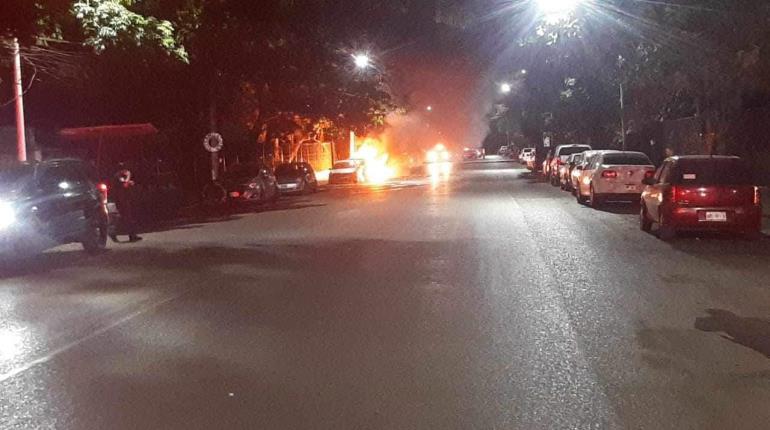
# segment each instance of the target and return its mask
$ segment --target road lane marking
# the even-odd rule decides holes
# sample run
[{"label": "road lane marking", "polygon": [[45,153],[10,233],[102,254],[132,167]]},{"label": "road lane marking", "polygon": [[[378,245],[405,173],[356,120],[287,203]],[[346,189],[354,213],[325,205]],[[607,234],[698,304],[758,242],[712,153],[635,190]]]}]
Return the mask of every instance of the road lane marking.
[{"label": "road lane marking", "polygon": [[9,371],[0,375],[0,384],[15,377],[38,365],[43,364],[68,351],[119,326],[124,324],[142,315],[158,308],[187,294],[191,290],[188,290],[153,303],[146,305],[131,313],[85,336],[64,345],[43,356],[39,357]]}]

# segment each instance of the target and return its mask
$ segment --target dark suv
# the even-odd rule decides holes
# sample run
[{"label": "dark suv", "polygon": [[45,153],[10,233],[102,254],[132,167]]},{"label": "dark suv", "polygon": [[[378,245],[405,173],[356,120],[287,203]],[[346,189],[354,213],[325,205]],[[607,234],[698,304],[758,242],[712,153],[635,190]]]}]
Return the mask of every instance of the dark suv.
[{"label": "dark suv", "polygon": [[64,243],[80,242],[88,253],[97,253],[105,248],[108,235],[109,221],[106,205],[106,186],[96,184],[87,166],[82,161],[73,159],[60,159],[31,164],[16,164],[1,168],[0,173],[0,250],[5,252],[28,251],[41,251]]}]

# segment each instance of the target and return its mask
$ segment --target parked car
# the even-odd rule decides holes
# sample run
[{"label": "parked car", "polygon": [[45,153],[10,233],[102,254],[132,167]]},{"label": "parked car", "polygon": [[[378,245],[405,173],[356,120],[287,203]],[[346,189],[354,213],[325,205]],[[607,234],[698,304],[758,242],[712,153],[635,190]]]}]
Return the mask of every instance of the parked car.
[{"label": "parked car", "polygon": [[519,160],[521,164],[526,165],[527,165],[530,160],[534,161],[535,155],[535,148],[523,148],[519,154]]},{"label": "parked car", "polygon": [[58,159],[32,164],[15,164],[2,170],[0,174],[0,248],[5,252],[12,253],[30,251],[41,251],[61,244],[77,242],[89,253],[95,253],[105,249],[110,226],[106,202],[107,184],[97,184],[90,168],[82,161],[74,159]]},{"label": "parked car", "polygon": [[718,156],[676,156],[666,159],[653,177],[649,177],[644,180],[646,187],[641,195],[640,228],[644,231],[651,231],[653,224],[658,224],[658,236],[664,240],[671,240],[681,231],[723,231],[741,234],[751,239],[761,237],[762,207],[760,189],[755,185],[748,163],[738,157]]},{"label": "parked car", "polygon": [[544,173],[546,180],[554,186],[558,186],[560,182],[560,178],[559,175],[561,166],[566,163],[568,158],[571,154],[584,152],[593,148],[589,145],[572,144],[570,145],[561,145],[556,147],[551,157],[547,159],[547,164],[544,165]]},{"label": "parked car", "polygon": [[241,164],[230,167],[227,172],[223,175],[223,184],[227,193],[228,201],[233,204],[254,203],[260,203],[271,202],[277,200],[279,196],[279,191],[276,178],[269,168],[259,164]]},{"label": "parked car", "polygon": [[480,149],[472,148],[464,148],[463,153],[463,160],[467,161],[480,159],[483,157],[482,152]]},{"label": "parked car", "polygon": [[569,155],[567,162],[561,165],[559,174],[560,182],[561,189],[567,191],[572,191],[573,182],[572,181],[572,174],[574,170],[577,165],[581,164],[583,157],[584,153],[577,153]]},{"label": "parked car", "polygon": [[637,202],[642,191],[644,178],[651,178],[655,172],[655,168],[648,156],[641,152],[601,150],[593,156],[590,165],[584,167],[584,178],[578,185],[577,195],[579,201],[583,202],[588,198],[592,207],[599,208],[608,200]]},{"label": "parked car", "polygon": [[365,164],[363,160],[358,160],[353,159],[349,160],[343,160],[335,162],[330,172],[329,179],[329,184],[334,184],[357,183],[365,181]]},{"label": "parked car", "polygon": [[305,194],[318,191],[318,182],[313,168],[309,163],[303,162],[294,162],[280,165],[276,167],[275,174],[278,188],[281,193],[300,193]]},{"label": "parked car", "polygon": [[579,163],[576,164],[571,173],[571,181],[572,185],[571,187],[573,195],[577,195],[577,190],[581,182],[590,181],[590,171],[586,169],[593,159],[593,158],[599,151],[592,150],[581,153],[582,157]]}]

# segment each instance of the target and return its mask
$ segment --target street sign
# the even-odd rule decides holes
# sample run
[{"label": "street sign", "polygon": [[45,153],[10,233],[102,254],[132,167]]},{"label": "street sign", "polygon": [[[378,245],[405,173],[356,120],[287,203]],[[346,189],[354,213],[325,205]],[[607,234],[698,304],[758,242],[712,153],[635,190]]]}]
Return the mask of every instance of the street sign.
[{"label": "street sign", "polygon": [[203,145],[205,149],[209,152],[213,153],[217,153],[223,149],[223,139],[221,135],[217,133],[210,133],[204,138]]}]

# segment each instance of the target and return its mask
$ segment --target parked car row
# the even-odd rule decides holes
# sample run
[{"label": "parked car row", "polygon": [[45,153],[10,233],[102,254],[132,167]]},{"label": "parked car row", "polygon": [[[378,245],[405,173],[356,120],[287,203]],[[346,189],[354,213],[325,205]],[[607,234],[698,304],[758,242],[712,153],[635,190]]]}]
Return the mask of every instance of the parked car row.
[{"label": "parked car row", "polygon": [[543,175],[549,183],[573,194],[577,202],[598,209],[610,202],[629,202],[640,204],[639,221],[641,231],[650,232],[657,225],[657,235],[664,240],[672,240],[679,232],[692,231],[728,232],[752,239],[761,237],[762,207],[760,188],[755,184],[748,163],[738,157],[728,156],[675,156],[667,159],[657,169],[647,155],[641,152],[608,150],[593,150],[586,145],[565,145],[556,148],[543,164]]},{"label": "parked car row", "polygon": [[309,163],[301,162],[293,162],[279,165],[273,170],[261,164],[243,164],[232,167],[223,175],[222,182],[227,194],[226,198],[232,204],[259,203],[274,202],[283,194],[306,194],[318,191],[318,183],[313,168]]}]

